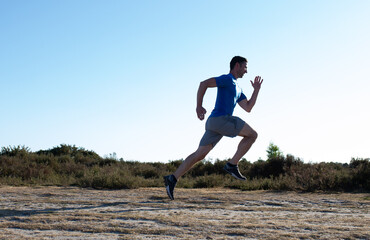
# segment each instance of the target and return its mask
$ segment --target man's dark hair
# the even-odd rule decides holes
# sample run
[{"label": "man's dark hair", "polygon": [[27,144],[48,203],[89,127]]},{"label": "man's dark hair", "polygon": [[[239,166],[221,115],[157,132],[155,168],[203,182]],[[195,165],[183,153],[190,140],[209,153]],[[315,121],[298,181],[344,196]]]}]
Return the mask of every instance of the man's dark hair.
[{"label": "man's dark hair", "polygon": [[236,64],[237,63],[242,64],[240,63],[247,62],[247,59],[243,57],[239,56],[234,56],[230,62],[230,72],[233,69]]}]

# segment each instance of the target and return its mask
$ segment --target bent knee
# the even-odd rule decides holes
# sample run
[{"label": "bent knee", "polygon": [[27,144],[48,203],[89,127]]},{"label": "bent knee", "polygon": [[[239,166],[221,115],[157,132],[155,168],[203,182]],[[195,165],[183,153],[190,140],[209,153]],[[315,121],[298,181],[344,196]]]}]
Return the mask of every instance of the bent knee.
[{"label": "bent knee", "polygon": [[195,153],[198,159],[204,159],[210,151],[212,149],[212,145],[210,144],[211,145],[203,146],[199,147]]},{"label": "bent knee", "polygon": [[257,132],[253,130],[250,135],[250,139],[251,138],[254,140],[256,140],[258,136],[258,133]]}]

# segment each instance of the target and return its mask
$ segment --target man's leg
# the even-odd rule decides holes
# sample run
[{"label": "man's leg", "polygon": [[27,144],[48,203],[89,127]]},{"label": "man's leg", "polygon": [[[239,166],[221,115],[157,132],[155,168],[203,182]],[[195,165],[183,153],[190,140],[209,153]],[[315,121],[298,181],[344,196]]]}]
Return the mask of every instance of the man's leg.
[{"label": "man's leg", "polygon": [[231,175],[237,179],[242,180],[246,180],[246,176],[245,178],[240,172],[238,167],[238,163],[241,158],[245,155],[255,141],[257,137],[257,133],[247,124],[245,123],[242,129],[238,135],[243,137],[238,146],[238,148],[235,154],[231,160],[225,165],[224,170],[231,174]]},{"label": "man's leg", "polygon": [[239,144],[236,152],[232,159],[229,162],[232,164],[237,165],[239,161],[248,151],[257,138],[258,136],[257,132],[251,128],[248,124],[245,123],[242,129],[238,135],[243,137]]},{"label": "man's leg", "polygon": [[205,158],[205,157],[210,151],[213,147],[212,144],[208,144],[210,145],[203,146],[199,146],[197,150],[186,158],[185,160],[172,175],[166,176],[164,178],[166,189],[168,195],[171,200],[174,200],[174,189],[176,185],[178,179],[182,176],[196,163],[201,160]]},{"label": "man's leg", "polygon": [[210,152],[213,147],[212,144],[208,144],[210,145],[203,146],[199,146],[197,150],[186,158],[173,175],[174,175],[177,180],[182,176],[196,163],[201,160],[205,158],[208,153]]}]

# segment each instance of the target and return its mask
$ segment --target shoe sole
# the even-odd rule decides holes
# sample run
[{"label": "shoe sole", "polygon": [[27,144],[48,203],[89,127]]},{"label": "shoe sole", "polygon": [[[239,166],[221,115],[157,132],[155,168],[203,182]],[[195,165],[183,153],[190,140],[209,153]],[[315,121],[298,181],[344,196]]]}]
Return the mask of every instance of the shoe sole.
[{"label": "shoe sole", "polygon": [[224,169],[225,171],[230,174],[235,178],[239,180],[245,181],[247,179],[245,178],[241,178],[236,175],[232,172],[231,172],[225,168]]}]

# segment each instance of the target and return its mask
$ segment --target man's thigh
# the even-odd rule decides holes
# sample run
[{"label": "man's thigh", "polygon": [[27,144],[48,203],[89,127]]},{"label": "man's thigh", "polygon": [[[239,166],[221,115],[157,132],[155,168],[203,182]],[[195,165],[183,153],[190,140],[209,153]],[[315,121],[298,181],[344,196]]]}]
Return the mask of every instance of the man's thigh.
[{"label": "man's thigh", "polygon": [[245,123],[242,129],[239,133],[238,135],[241,136],[246,137],[250,137],[257,138],[257,132],[246,123]]},{"label": "man's thigh", "polygon": [[237,117],[233,116],[229,116],[225,115],[226,116],[213,117],[208,119],[206,126],[206,129],[210,130],[214,132],[223,136],[234,137],[238,136],[239,133],[242,129],[245,123],[243,120]]},{"label": "man's thigh", "polygon": [[208,130],[207,129],[203,136],[200,142],[199,146],[206,146],[211,145],[213,148],[221,139],[222,137],[223,136],[218,133]]}]

